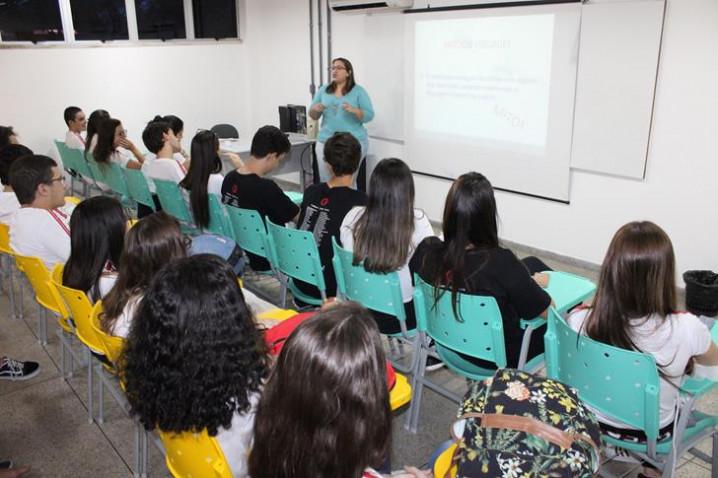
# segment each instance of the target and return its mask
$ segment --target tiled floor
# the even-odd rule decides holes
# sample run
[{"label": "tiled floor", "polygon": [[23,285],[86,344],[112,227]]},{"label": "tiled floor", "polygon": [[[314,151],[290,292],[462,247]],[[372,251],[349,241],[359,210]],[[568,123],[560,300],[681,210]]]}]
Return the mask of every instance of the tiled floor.
[{"label": "tiled floor", "polygon": [[[25,298],[25,320],[12,319],[7,296],[4,292],[0,298],[0,354],[23,360],[33,360],[41,363],[42,371],[38,376],[26,382],[0,381],[0,408],[3,418],[0,427],[0,459],[11,458],[17,463],[33,465],[32,477],[131,477],[134,460],[134,423],[106,393],[104,423],[88,423],[86,370],[77,367],[73,377],[63,381],[60,372],[60,354],[59,339],[55,336],[56,324],[49,322],[49,344],[44,347],[39,345],[34,334],[37,308],[28,293]],[[410,434],[403,429],[406,410],[399,411],[395,416],[392,461],[394,469],[406,464],[423,464],[437,445],[449,437],[449,428],[458,406],[428,389],[424,394],[418,433]],[[676,474],[680,477],[709,477],[709,466],[690,456],[681,461]],[[434,380],[443,382],[461,393],[465,388],[465,383],[444,369],[433,373]],[[167,476],[162,456],[151,445],[150,476]],[[558,270],[566,270],[595,278],[595,272],[560,261],[547,259],[548,264]],[[261,278],[257,282],[267,296],[277,298],[277,287],[272,278]],[[718,413],[718,394],[712,394],[701,402],[699,408],[708,412]],[[623,464],[611,464],[608,468],[620,475],[635,476],[637,472]],[[710,441],[699,447],[710,453]]]}]

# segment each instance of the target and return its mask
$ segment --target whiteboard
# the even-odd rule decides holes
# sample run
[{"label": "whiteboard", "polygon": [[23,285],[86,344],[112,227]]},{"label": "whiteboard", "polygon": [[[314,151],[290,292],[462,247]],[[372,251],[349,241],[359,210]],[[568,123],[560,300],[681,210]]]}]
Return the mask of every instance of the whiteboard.
[{"label": "whiteboard", "polygon": [[646,0],[644,1],[585,4],[583,8],[574,120],[574,133],[571,166],[591,171],[642,179],[644,175],[649,139],[664,11],[664,0]]}]

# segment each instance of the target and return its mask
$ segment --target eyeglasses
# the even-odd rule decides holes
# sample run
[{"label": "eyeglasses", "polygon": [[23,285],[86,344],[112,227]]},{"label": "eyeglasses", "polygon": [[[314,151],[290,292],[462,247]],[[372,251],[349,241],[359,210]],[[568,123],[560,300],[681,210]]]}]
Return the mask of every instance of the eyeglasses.
[{"label": "eyeglasses", "polygon": [[59,177],[53,178],[45,184],[52,184],[55,182],[59,181],[63,183],[64,185],[65,179],[64,175]]},{"label": "eyeglasses", "polygon": [[347,69],[343,66],[332,66],[331,69],[332,71],[341,70],[345,70]]}]

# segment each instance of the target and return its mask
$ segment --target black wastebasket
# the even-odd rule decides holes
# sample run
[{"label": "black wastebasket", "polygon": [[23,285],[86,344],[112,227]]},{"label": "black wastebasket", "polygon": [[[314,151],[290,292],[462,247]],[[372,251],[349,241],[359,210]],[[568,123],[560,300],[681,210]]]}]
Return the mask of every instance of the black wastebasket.
[{"label": "black wastebasket", "polygon": [[683,277],[686,287],[686,307],[692,314],[712,317],[718,315],[718,274],[712,271],[706,270],[693,270],[684,272]]}]

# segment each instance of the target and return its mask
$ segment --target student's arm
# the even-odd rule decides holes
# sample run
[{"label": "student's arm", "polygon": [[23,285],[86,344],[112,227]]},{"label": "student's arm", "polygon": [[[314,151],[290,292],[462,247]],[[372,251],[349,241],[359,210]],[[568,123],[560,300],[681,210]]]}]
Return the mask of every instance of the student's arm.
[{"label": "student's arm", "polygon": [[142,164],[134,160],[129,160],[131,161],[128,161],[125,167],[128,169],[132,169],[139,170],[142,168]]},{"label": "student's arm", "polygon": [[704,353],[695,357],[696,363],[706,366],[718,366],[718,346],[713,342],[711,342],[707,351]]},{"label": "student's arm", "polygon": [[505,250],[499,250],[494,253],[498,255],[496,266],[497,276],[507,293],[508,299],[520,318],[529,320],[539,316],[546,319],[548,313],[548,309],[552,302],[551,298],[546,291],[539,286],[529,274],[525,267],[511,251]]},{"label": "student's arm", "polygon": [[[136,160],[141,165],[144,161],[144,157],[137,147],[127,138],[123,138],[120,142],[120,146],[125,149],[126,149],[132,153]],[[138,168],[130,168],[133,169],[140,169]],[[129,168],[129,163],[128,166]]]},{"label": "student's arm", "polygon": [[263,196],[267,206],[267,215],[271,220],[277,224],[282,225],[289,222],[296,222],[300,211],[298,206],[292,202],[289,198],[281,189],[277,184],[270,180],[267,180],[266,192]]}]

